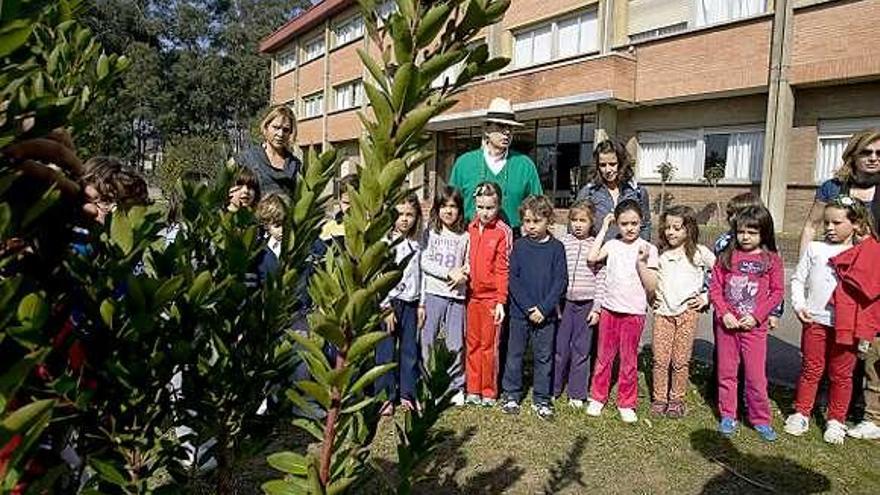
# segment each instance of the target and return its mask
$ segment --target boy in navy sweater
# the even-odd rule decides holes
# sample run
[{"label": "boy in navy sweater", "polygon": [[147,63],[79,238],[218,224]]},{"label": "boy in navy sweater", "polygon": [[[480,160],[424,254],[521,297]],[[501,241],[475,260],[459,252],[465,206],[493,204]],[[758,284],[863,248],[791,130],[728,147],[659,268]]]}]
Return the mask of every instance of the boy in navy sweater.
[{"label": "boy in navy sweater", "polygon": [[510,309],[511,316],[505,367],[502,383],[503,396],[502,411],[509,414],[518,414],[523,394],[522,377],[523,357],[527,342],[531,340],[534,366],[533,391],[533,408],[540,418],[549,419],[554,414],[551,403],[552,391],[552,369],[554,350],[554,338],[559,316],[557,307],[566,290],[568,277],[565,250],[561,242],[550,235],[549,230],[553,216],[553,205],[546,196],[528,196],[520,207],[523,237],[515,241],[510,260],[509,289],[511,302]]}]

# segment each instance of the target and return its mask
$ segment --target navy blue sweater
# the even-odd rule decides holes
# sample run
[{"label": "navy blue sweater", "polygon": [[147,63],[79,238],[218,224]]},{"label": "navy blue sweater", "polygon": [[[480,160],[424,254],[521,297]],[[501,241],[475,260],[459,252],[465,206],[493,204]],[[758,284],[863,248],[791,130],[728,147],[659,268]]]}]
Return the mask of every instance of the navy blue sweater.
[{"label": "navy blue sweater", "polygon": [[510,260],[509,289],[511,300],[510,309],[511,317],[528,321],[528,308],[537,307],[548,321],[557,318],[556,307],[566,292],[568,279],[566,258],[564,246],[560,241],[552,237],[545,242],[539,242],[523,237],[515,241]]}]

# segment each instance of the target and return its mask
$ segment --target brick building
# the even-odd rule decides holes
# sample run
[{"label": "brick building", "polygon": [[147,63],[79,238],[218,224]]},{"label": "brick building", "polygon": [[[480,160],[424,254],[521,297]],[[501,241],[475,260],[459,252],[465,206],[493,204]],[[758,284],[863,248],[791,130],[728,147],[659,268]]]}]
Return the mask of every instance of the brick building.
[{"label": "brick building", "polygon": [[[726,175],[717,188],[719,201],[747,190],[759,191],[772,209],[779,229],[799,231],[818,183],[832,175],[848,137],[859,128],[880,127],[880,47],[873,20],[880,19],[880,0],[513,0],[505,19],[480,35],[492,54],[512,57],[508,68],[468,85],[458,97],[458,105],[430,124],[436,150],[435,162],[410,178],[428,189],[446,180],[456,155],[479,145],[481,114],[493,96],[509,97],[524,128],[516,131],[513,147],[533,156],[546,191],[563,209],[584,181],[593,144],[605,134],[624,139],[637,162],[637,180],[648,185],[654,199],[659,193],[657,165],[667,160],[678,168],[667,190],[672,203],[690,204],[707,215],[714,193],[701,179],[707,166],[723,167]],[[299,117],[299,144],[320,147],[330,143],[358,162],[357,138],[362,130],[355,111],[365,105],[361,83],[366,76],[355,51],[359,46],[377,52],[364,35],[363,23],[353,0],[323,0],[262,41],[260,50],[273,56],[271,89],[272,103],[292,105]],[[395,7],[392,0],[380,6],[386,11]]]}]

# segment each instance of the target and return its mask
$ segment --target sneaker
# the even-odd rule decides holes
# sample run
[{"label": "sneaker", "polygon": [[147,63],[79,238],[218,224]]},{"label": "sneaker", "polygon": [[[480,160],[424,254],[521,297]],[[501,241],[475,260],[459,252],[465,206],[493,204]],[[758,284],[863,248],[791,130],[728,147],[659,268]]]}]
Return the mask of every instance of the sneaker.
[{"label": "sneaker", "polygon": [[847,431],[848,435],[854,438],[861,439],[880,439],[880,428],[873,422],[869,420],[865,420]]},{"label": "sneaker", "polygon": [[686,415],[687,411],[686,404],[682,401],[672,401],[667,405],[666,412],[666,416],[673,419],[678,419],[682,418]]},{"label": "sneaker", "polygon": [[723,417],[719,423],[718,430],[723,436],[730,437],[736,432],[738,425],[737,421],[733,418]]},{"label": "sneaker", "polygon": [[668,406],[666,402],[658,401],[654,401],[651,405],[650,411],[652,415],[661,416],[666,414]]},{"label": "sneaker", "polygon": [[465,404],[468,405],[480,405],[482,401],[482,399],[480,395],[476,394],[467,394],[465,398]]},{"label": "sneaker", "polygon": [[637,415],[634,409],[630,408],[618,408],[619,413],[621,420],[625,423],[637,423],[638,419]]},{"label": "sneaker", "polygon": [[788,417],[785,422],[784,431],[789,434],[795,436],[801,436],[807,432],[809,428],[809,418],[800,413],[796,412]]},{"label": "sneaker", "polygon": [[847,429],[846,425],[836,420],[829,420],[823,437],[825,442],[838,445],[843,444],[847,433]]},{"label": "sneaker", "polygon": [[484,407],[489,408],[493,407],[497,404],[497,400],[492,398],[484,397],[481,402],[480,405]]},{"label": "sneaker", "polygon": [[394,406],[393,402],[389,401],[385,401],[382,406],[380,410],[380,415],[385,417],[394,416]]},{"label": "sneaker", "polygon": [[570,398],[568,402],[568,405],[573,408],[580,409],[584,407],[584,401],[580,399],[574,399]]},{"label": "sneaker", "polygon": [[419,413],[421,412],[421,408],[419,403],[415,400],[407,398],[402,398],[400,402],[402,408],[406,411],[412,412]]},{"label": "sneaker", "polygon": [[588,399],[587,407],[585,412],[590,416],[597,417],[601,415],[603,407],[604,407],[604,403],[599,402],[592,399]]},{"label": "sneaker", "polygon": [[769,425],[755,425],[754,428],[759,434],[764,441],[769,442],[774,442],[777,438],[777,434],[773,428]]},{"label": "sneaker", "polygon": [[511,399],[506,400],[501,407],[502,412],[506,414],[515,415],[519,414],[521,407],[519,403]]},{"label": "sneaker", "polygon": [[466,398],[465,400],[465,395],[462,391],[458,391],[451,399],[451,403],[455,406],[462,406],[465,404]]},{"label": "sneaker", "polygon": [[548,404],[537,404],[532,406],[532,408],[535,412],[539,418],[547,420],[552,418],[554,414],[552,407]]}]

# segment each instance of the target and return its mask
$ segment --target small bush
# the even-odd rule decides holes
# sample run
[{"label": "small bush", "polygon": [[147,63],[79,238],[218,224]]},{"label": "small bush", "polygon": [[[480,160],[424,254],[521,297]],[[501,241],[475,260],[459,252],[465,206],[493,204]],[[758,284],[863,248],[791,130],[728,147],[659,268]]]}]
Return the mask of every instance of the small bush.
[{"label": "small bush", "polygon": [[211,183],[215,181],[222,166],[228,158],[228,146],[223,140],[213,136],[197,135],[175,137],[165,148],[163,159],[156,169],[156,176],[158,184],[166,198],[170,197],[179,179],[183,179]]}]

